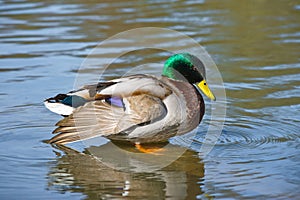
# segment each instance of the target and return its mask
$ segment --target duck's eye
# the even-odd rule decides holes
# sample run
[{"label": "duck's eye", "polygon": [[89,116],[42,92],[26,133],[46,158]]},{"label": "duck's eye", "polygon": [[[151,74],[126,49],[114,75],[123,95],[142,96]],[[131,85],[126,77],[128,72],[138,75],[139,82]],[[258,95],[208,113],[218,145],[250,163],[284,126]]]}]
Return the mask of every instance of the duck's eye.
[{"label": "duck's eye", "polygon": [[205,85],[206,85],[205,81],[204,84]]}]

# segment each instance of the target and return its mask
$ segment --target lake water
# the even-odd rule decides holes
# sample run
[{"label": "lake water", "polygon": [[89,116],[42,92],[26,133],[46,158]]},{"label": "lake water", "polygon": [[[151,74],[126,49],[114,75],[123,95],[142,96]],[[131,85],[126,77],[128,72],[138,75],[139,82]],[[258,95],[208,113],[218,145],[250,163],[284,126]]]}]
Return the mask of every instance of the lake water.
[{"label": "lake water", "polygon": [[[300,199],[300,67],[300,2],[296,0],[254,0],[245,2],[232,0],[220,1],[134,1],[130,2],[94,1],[54,1],[0,0],[0,106],[0,147],[0,199],[202,199]],[[202,156],[199,150],[203,141],[202,132],[208,127],[210,102],[206,99],[208,112],[201,125],[193,143],[189,145],[190,135],[171,140],[170,148],[173,152],[189,147],[177,160],[159,170],[149,171],[149,160],[138,161],[131,157],[123,157],[128,166],[127,170],[116,170],[95,160],[88,152],[110,155],[110,142],[86,148],[82,147],[83,154],[72,148],[62,147],[56,148],[42,142],[50,138],[56,122],[62,118],[50,112],[43,107],[43,100],[56,94],[72,90],[80,68],[84,60],[98,43],[120,32],[142,27],[158,27],[171,29],[185,34],[197,41],[207,50],[217,65],[222,76],[226,92],[227,112],[223,131],[217,143],[207,156]],[[122,75],[138,64],[149,63],[163,63],[166,57],[166,52],[146,50],[133,53],[118,61],[105,75],[107,79]],[[179,39],[156,35],[158,41],[168,47],[186,45]],[[123,47],[120,41],[99,56],[104,63]],[[81,71],[83,76],[88,77],[103,70],[103,66],[97,65]],[[158,66],[145,68],[137,72],[159,74],[162,69]],[[216,87],[211,80],[211,88]],[[167,159],[167,154],[161,158]]]}]

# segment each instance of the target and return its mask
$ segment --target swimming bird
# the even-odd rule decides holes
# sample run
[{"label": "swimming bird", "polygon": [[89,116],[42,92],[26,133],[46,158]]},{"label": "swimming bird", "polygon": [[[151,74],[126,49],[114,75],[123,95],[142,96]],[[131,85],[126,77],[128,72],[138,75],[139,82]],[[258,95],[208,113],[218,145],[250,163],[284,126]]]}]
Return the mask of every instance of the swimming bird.
[{"label": "swimming bird", "polygon": [[206,79],[205,67],[202,61],[194,55],[187,53],[181,53],[173,55],[166,60],[160,77],[150,75],[140,74],[127,76],[90,85],[86,85],[79,89],[65,94],[59,94],[44,101],[45,106],[52,111],[65,117],[56,124],[57,128],[52,132],[56,135],[49,140],[48,143],[63,144],[83,140],[95,137],[102,136],[115,141],[128,141],[136,144],[149,143],[165,142],[171,137],[189,132],[196,128],[202,120],[205,110],[205,105],[201,92],[212,100],[216,99],[214,95],[209,88]]}]

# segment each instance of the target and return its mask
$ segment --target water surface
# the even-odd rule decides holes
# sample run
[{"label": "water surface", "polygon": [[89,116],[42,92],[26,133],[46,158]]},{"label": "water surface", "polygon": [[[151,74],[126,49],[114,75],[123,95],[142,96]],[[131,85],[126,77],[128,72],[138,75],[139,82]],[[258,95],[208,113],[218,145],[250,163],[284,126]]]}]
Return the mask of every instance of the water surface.
[{"label": "water surface", "polygon": [[[1,199],[101,199],[121,198],[136,199],[210,199],[217,198],[237,199],[258,198],[297,199],[299,195],[300,175],[299,165],[300,107],[300,3],[295,0],[257,0],[242,2],[232,0],[222,1],[135,1],[131,2],[59,1],[9,1],[1,0],[0,5],[0,82],[1,86],[0,99],[0,139],[0,195]],[[50,138],[55,124],[61,117],[47,111],[42,104],[43,99],[55,94],[72,90],[79,68],[84,59],[98,43],[120,32],[139,27],[156,27],[169,28],[186,34],[204,46],[218,66],[223,78],[227,97],[227,114],[224,129],[217,144],[209,155],[203,158],[199,151],[209,119],[209,109],[195,140],[185,153],[173,163],[157,171],[151,172],[147,171],[147,162],[138,162],[130,157],[127,161],[129,170],[119,171],[100,164],[85,149],[83,154],[73,149],[65,148],[55,148],[41,141]],[[104,77],[108,79],[122,75],[135,66],[145,63],[164,63],[167,52],[146,50],[133,53],[115,62]],[[186,136],[172,141],[172,147],[180,149],[187,146],[193,138]],[[117,42],[114,49],[109,49],[100,56],[103,62],[124,47]],[[103,70],[103,66],[98,65],[81,72],[88,76]],[[158,66],[145,68],[140,73],[159,74],[162,69]],[[167,45],[183,45],[180,40],[174,40],[174,44],[161,39],[161,43]],[[95,148],[102,152],[111,143],[106,143]],[[211,82],[211,88],[216,86]]]}]

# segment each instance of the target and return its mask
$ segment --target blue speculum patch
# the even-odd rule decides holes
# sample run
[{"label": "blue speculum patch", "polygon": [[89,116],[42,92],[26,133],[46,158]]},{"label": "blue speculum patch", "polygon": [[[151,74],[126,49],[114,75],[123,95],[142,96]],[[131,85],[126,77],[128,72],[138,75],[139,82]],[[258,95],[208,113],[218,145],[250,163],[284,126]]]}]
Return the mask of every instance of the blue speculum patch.
[{"label": "blue speculum patch", "polygon": [[124,107],[124,104],[122,98],[118,97],[111,97],[104,100],[107,100],[105,101],[114,106],[120,107]]}]

